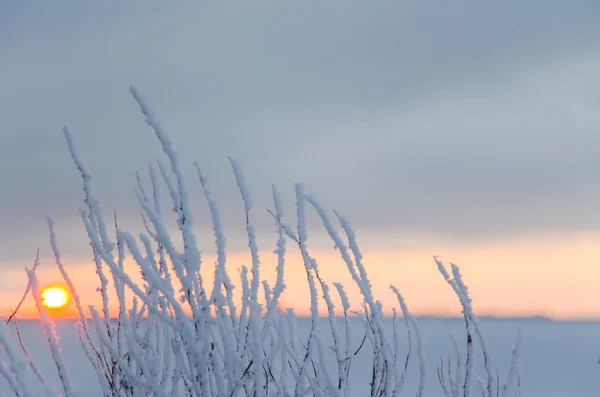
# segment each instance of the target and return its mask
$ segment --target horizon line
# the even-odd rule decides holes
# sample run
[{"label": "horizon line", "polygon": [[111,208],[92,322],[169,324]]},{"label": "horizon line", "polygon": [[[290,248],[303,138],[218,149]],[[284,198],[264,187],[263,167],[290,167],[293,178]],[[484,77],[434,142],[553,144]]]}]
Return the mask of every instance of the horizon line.
[{"label": "horizon line", "polygon": [[[478,315],[477,320],[510,321],[539,321],[563,323],[596,323],[600,322],[600,316],[596,317],[583,317],[561,318],[556,318],[540,315],[510,316]],[[446,315],[412,315],[412,317],[418,320],[446,320],[459,321],[464,320],[464,316]],[[23,317],[19,318],[13,317],[11,321],[15,320],[18,322],[39,322],[41,318],[31,317]],[[53,318],[51,317],[51,321],[56,322],[61,322],[78,321],[78,317],[57,317]],[[311,319],[311,315],[296,315],[296,319],[306,320]],[[5,324],[9,317],[4,316],[0,316],[0,321],[1,319]],[[347,319],[357,319],[358,315],[350,315]],[[344,316],[335,315],[334,319],[344,319]],[[385,315],[383,319],[392,319],[394,316]],[[318,316],[319,319],[326,320],[329,316]],[[119,317],[111,317],[111,321],[119,320]],[[398,316],[397,319],[404,319],[404,316]],[[92,318],[88,317],[87,320],[92,322]]]}]

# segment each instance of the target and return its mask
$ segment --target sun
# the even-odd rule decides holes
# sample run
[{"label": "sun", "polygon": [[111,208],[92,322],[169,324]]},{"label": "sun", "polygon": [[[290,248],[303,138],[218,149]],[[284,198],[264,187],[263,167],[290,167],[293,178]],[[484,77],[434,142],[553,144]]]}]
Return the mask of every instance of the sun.
[{"label": "sun", "polygon": [[41,293],[42,300],[42,304],[48,308],[54,309],[55,308],[60,308],[65,307],[69,300],[69,295],[66,289],[62,287],[58,286],[54,286],[43,289]]}]

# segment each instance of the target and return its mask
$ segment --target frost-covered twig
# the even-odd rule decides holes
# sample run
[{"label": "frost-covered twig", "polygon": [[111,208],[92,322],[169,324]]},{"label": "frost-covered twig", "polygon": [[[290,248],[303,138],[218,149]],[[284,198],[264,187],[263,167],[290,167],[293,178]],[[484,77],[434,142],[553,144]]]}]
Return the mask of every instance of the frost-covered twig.
[{"label": "frost-covered twig", "polygon": [[[443,263],[434,257],[438,269],[448,283],[452,287],[462,306],[466,329],[466,354],[464,358],[457,343],[453,340],[457,356],[457,367],[452,375],[450,364],[444,369],[443,360],[438,362],[438,378],[446,397],[470,397],[473,383],[476,378],[475,371],[475,337],[477,337],[482,351],[481,354],[484,360],[484,368],[487,374],[487,381],[480,379],[478,381],[484,397],[500,397],[500,385],[491,363],[491,359],[484,336],[472,308],[471,301],[467,287],[463,281],[459,268],[455,264],[451,264],[452,277]],[[513,358],[508,378],[502,389],[502,396],[505,397],[507,392],[513,384],[518,376],[518,354],[520,339],[520,334],[513,351]],[[516,390],[518,396],[520,391]]]},{"label": "frost-covered twig", "polygon": [[[65,126],[64,131],[69,151],[82,178],[85,206],[80,215],[91,245],[96,271],[100,280],[101,309],[89,308],[91,319],[86,315],[81,299],[62,262],[52,220],[48,220],[51,244],[56,263],[74,299],[78,318],[76,329],[83,350],[97,373],[98,388],[105,397],[179,396],[198,397],[251,395],[264,397],[337,396],[352,395],[351,374],[353,360],[359,355],[372,353],[370,396],[397,397],[402,393],[414,346],[419,368],[417,396],[424,397],[426,377],[424,351],[417,321],[410,313],[399,290],[393,287],[405,321],[408,350],[400,343],[402,331],[397,325],[397,309],[392,320],[385,318],[382,302],[375,296],[355,233],[347,219],[334,212],[338,224],[334,225],[328,212],[297,183],[295,192],[296,228],[285,223],[282,198],[274,186],[272,192],[274,209],[270,212],[275,221],[277,266],[274,284],[262,278],[257,233],[252,223],[250,194],[238,162],[230,158],[234,178],[242,198],[251,265],[241,267],[237,284],[230,276],[225,234],[220,212],[207,179],[195,163],[198,176],[211,217],[217,258],[214,267],[214,281],[210,292],[203,281],[202,257],[193,225],[191,203],[179,158],[169,137],[138,91],[131,87],[131,92],[159,141],[168,160],[148,167],[150,187],[146,186],[141,174],[136,174],[136,197],[141,208],[144,233],[132,234],[122,230],[114,214],[114,237],[109,235],[98,199],[92,190],[91,175],[75,148],[73,136]],[[438,367],[438,376],[446,397],[468,396],[474,378],[474,338],[479,338],[488,379],[481,383],[485,396],[491,397],[494,390],[502,390],[504,396],[515,383],[520,394],[520,374],[518,370],[518,342],[513,352],[513,362],[506,385],[501,389],[494,375],[483,337],[471,308],[470,299],[457,267],[452,264],[452,278],[438,261],[440,270],[459,298],[464,310],[468,340],[466,357],[457,349],[457,369]],[[315,210],[359,291],[361,311],[352,311],[350,300],[342,284],[324,278],[313,252],[310,248],[306,202]],[[298,246],[305,271],[310,299],[310,329],[302,336],[293,309],[281,310],[281,298],[286,286],[284,269],[289,256],[287,240]],[[74,393],[52,324],[41,305],[35,272],[29,271],[28,276],[65,393],[69,397]],[[0,365],[0,374],[18,395],[24,393],[22,361],[14,354],[13,367]],[[166,188],[179,230],[178,238],[170,234],[161,209],[161,182]],[[353,341],[353,313],[357,314],[361,339],[357,346]],[[136,281],[131,269],[125,266],[126,258],[131,260],[142,281]],[[328,317],[324,327],[318,312],[322,301]],[[0,343],[6,347],[8,339],[0,333]],[[110,309],[119,309],[115,319],[110,317]],[[109,300],[110,287],[117,299]],[[337,290],[337,297],[332,296],[331,285]],[[386,327],[392,321],[392,336]]]},{"label": "frost-covered twig", "polygon": [[35,270],[31,269],[32,270],[26,269],[33,296],[39,313],[41,322],[52,354],[52,358],[57,369],[62,386],[65,392],[65,397],[75,397],[76,395],[71,382],[68,369],[63,357],[61,349],[58,342],[58,337],[55,332],[54,325],[50,320],[45,307],[43,306],[41,294]]},{"label": "frost-covered twig", "polygon": [[[5,324],[8,325],[17,313],[21,306],[25,300],[31,288],[30,284],[28,283],[22,298],[21,299],[6,321]],[[39,255],[40,251],[38,247],[33,267],[34,271],[39,265]]]}]

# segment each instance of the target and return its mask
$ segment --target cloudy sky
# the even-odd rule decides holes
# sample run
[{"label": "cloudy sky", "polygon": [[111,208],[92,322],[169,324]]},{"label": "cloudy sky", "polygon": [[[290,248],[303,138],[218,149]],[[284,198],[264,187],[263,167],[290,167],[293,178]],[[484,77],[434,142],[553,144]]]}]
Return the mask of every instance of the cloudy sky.
[{"label": "cloudy sky", "polygon": [[[192,162],[197,161],[209,177],[222,208],[233,249],[243,248],[241,204],[227,159],[229,155],[242,162],[256,205],[255,221],[261,234],[274,238],[268,213],[270,184],[278,184],[291,211],[294,183],[300,181],[328,207],[334,207],[351,219],[367,249],[374,252],[419,249],[434,256],[441,247],[477,247],[496,244],[495,249],[534,240],[542,253],[550,246],[589,243],[585,249],[592,253],[600,227],[600,5],[589,1],[505,1],[492,4],[473,1],[436,2],[432,1],[238,2],[70,2],[1,2],[0,7],[0,181],[0,262],[3,269],[23,268],[39,247],[49,255],[44,215],[56,217],[63,252],[73,258],[90,255],[77,212],[82,203],[81,185],[60,131],[65,123],[73,130],[79,151],[94,175],[94,185],[107,214],[116,209],[126,225],[139,225],[139,213],[133,192],[136,171],[145,171],[147,164],[163,154],[127,88],[132,84],[140,90],[175,142],[191,182],[194,177]],[[199,188],[193,183],[190,192],[198,198],[198,233],[211,233]],[[311,223],[315,236],[319,236],[319,224]]]}]

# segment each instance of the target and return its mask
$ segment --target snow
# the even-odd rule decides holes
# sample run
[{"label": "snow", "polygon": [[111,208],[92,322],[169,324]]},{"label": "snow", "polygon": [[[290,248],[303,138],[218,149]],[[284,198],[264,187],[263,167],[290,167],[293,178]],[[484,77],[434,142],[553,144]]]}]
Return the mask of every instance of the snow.
[{"label": "snow", "polygon": [[[564,322],[541,319],[503,319],[481,318],[479,324],[485,334],[489,350],[501,372],[500,377],[505,379],[510,363],[511,347],[519,330],[524,334],[520,359],[524,383],[524,395],[531,397],[588,397],[596,394],[600,386],[600,367],[597,363],[597,356],[600,351],[600,322]],[[56,331],[73,386],[79,396],[102,396],[96,375],[80,347],[74,321],[56,321]],[[436,374],[436,360],[455,356],[449,337],[451,333],[464,345],[464,319],[419,318],[419,323],[425,349],[427,370],[428,374]],[[40,321],[20,320],[19,327],[22,338],[30,354],[51,384],[59,385],[58,375]],[[367,343],[354,361],[350,379],[352,396],[360,397],[368,395],[371,363]],[[406,395],[414,395],[418,385],[418,370],[415,360],[410,367],[404,389]],[[443,395],[436,376],[429,375],[426,382],[425,395],[430,396]],[[358,319],[353,319],[352,334],[355,348],[360,342],[365,330]],[[300,335],[306,335],[310,328],[310,319],[297,318]],[[41,395],[45,394],[31,371],[26,374],[31,380],[32,389]],[[322,339],[327,345],[330,340],[330,333],[322,332]],[[7,382],[3,379],[0,383],[0,391],[8,390]],[[324,323],[318,329],[328,331],[327,319],[319,319]],[[478,373],[484,374],[481,360],[477,360]],[[15,335],[10,333],[15,347],[19,346]],[[2,351],[0,357],[6,360],[6,352]],[[386,319],[387,324],[391,331],[391,319]]]}]

